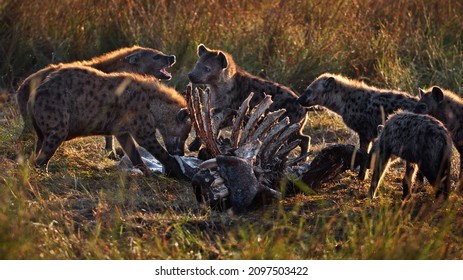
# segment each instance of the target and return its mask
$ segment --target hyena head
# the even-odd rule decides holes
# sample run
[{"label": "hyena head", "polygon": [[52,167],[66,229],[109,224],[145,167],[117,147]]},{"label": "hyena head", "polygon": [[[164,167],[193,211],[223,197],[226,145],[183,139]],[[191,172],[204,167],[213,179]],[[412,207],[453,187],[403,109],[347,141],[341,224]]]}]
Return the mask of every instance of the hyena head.
[{"label": "hyena head", "polygon": [[298,101],[302,106],[307,107],[318,105],[323,105],[321,106],[327,105],[335,101],[336,97],[334,95],[334,91],[337,82],[335,78],[332,76],[324,74],[319,77],[312,82],[298,99]]},{"label": "hyena head", "polygon": [[223,80],[227,77],[227,71],[230,65],[230,61],[231,57],[223,52],[215,50],[211,50],[207,48],[201,43],[198,47],[197,53],[199,58],[194,68],[188,75],[189,80],[193,83],[202,84],[214,84]]},{"label": "hyena head", "polygon": [[175,118],[175,122],[173,125],[171,122],[165,123],[167,122],[162,123],[158,129],[164,141],[167,151],[172,155],[177,155],[184,156],[184,150],[185,142],[191,130],[192,124],[190,119],[188,110],[185,108],[181,108],[177,113]]},{"label": "hyena head", "polygon": [[127,72],[136,72],[142,74],[150,75],[160,79],[166,80],[170,80],[173,76],[167,70],[167,68],[175,64],[176,60],[175,55],[167,55],[157,50],[149,48],[139,48],[125,57],[125,60],[129,65]]},{"label": "hyena head", "polygon": [[425,114],[436,115],[441,113],[442,109],[439,109],[440,105],[444,99],[444,94],[441,88],[434,86],[431,90],[427,90],[426,92],[419,88],[420,95],[420,99],[418,103],[415,108],[414,112],[420,114]]}]

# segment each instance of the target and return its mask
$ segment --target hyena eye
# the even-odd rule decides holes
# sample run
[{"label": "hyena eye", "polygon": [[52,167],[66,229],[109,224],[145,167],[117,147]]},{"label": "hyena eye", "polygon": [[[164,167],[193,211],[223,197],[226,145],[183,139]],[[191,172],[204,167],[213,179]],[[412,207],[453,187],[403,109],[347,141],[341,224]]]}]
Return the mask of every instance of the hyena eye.
[{"label": "hyena eye", "polygon": [[157,54],[152,57],[154,58],[152,59],[157,60],[161,58],[161,55]]},{"label": "hyena eye", "polygon": [[211,70],[211,68],[207,66],[204,67],[205,72],[210,72]]}]

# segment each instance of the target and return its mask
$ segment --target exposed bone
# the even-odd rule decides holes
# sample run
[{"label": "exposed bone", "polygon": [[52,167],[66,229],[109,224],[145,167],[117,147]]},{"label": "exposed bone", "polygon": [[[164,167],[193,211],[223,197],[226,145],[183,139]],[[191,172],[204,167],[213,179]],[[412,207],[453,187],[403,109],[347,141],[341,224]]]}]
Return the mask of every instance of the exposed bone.
[{"label": "exposed bone", "polygon": [[254,161],[254,159],[257,155],[261,147],[262,143],[261,141],[257,139],[244,145],[239,147],[238,149],[234,151],[235,156],[246,159],[250,161]]},{"label": "exposed bone", "polygon": [[289,126],[290,127],[286,126],[284,131],[272,142],[269,144],[265,151],[264,155],[264,159],[270,160],[275,154],[281,145],[285,143],[295,132],[299,130],[300,126],[300,124],[296,123]]},{"label": "exposed bone", "polygon": [[244,100],[239,109],[238,114],[235,119],[232,130],[231,139],[232,146],[233,148],[237,148],[238,147],[238,143],[240,139],[241,135],[241,131],[245,115],[248,112],[250,100],[251,100],[254,94],[255,93],[251,92],[248,97]]},{"label": "exposed bone", "polygon": [[244,144],[254,128],[255,128],[257,122],[261,116],[270,106],[273,102],[270,95],[266,95],[264,99],[257,105],[250,118],[246,124],[243,130],[241,138],[239,141],[239,145],[240,145]]},{"label": "exposed bone", "polygon": [[276,125],[272,127],[268,134],[265,137],[265,138],[262,143],[260,151],[258,155],[259,156],[261,156],[266,149],[269,144],[273,142],[278,135],[289,125],[289,119],[290,118],[286,117]]},{"label": "exposed bone", "polygon": [[227,197],[229,195],[229,191],[227,187],[223,184],[216,188],[215,187],[214,198],[215,199],[219,199]]},{"label": "exposed bone", "polygon": [[[204,185],[205,189],[209,194],[213,194],[214,204],[219,200],[228,196],[227,200],[234,210],[242,211],[250,205],[256,195],[263,192],[276,199],[281,198],[281,193],[275,190],[282,177],[287,170],[287,156],[302,140],[298,140],[288,143],[291,136],[299,130],[300,124],[289,125],[290,121],[287,116],[282,121],[278,120],[287,112],[283,109],[265,114],[272,103],[271,96],[266,96],[252,111],[249,107],[254,94],[252,93],[243,101],[241,105],[233,119],[231,135],[230,139],[219,136],[219,130],[225,121],[230,120],[230,112],[225,110],[212,114],[214,109],[210,105],[210,95],[208,91],[204,92],[204,111],[203,116],[198,90],[194,90],[188,101],[194,115],[195,130],[198,126],[198,135],[215,158],[206,161],[199,165],[205,177],[210,178],[209,182],[202,183],[200,176],[197,181]],[[216,158],[220,158],[221,166],[219,167]],[[245,173],[244,179],[241,172]]]},{"label": "exposed bone", "polygon": [[225,181],[223,178],[219,177],[217,178],[211,183],[211,187],[218,187],[219,185],[223,185]]},{"label": "exposed bone", "polygon": [[[307,157],[312,153],[310,151],[309,153],[305,153],[305,154],[297,158],[295,158],[287,162],[287,166],[290,167],[294,166],[301,162],[301,161],[305,161]],[[310,149],[310,142],[309,144],[309,151]]]},{"label": "exposed bone", "polygon": [[204,130],[204,125],[202,115],[202,108],[200,100],[199,92],[197,88],[196,87],[192,93],[192,106],[194,109],[195,118],[196,122],[195,129],[197,129],[197,134],[200,138],[203,143],[207,146],[207,138],[206,134]]},{"label": "exposed bone", "polygon": [[280,109],[280,110],[272,112],[266,115],[265,119],[262,122],[258,127],[253,133],[249,141],[253,141],[262,138],[264,133],[266,133],[275,123],[286,111],[285,109]]},{"label": "exposed bone", "polygon": [[197,136],[200,140],[203,139],[204,135],[201,135],[201,132],[198,124],[197,115],[196,109],[194,105],[192,93],[192,85],[190,82],[187,86],[186,91],[186,96],[187,106],[190,113],[190,118],[194,126],[196,133]]},{"label": "exposed bone", "polygon": [[200,169],[209,169],[216,168],[218,166],[216,158],[211,158],[213,159],[210,159],[201,163],[199,166]]},{"label": "exposed bone", "polygon": [[278,159],[286,158],[289,153],[296,147],[300,144],[301,140],[300,139],[296,139],[298,140],[293,141],[288,144],[281,147],[279,151],[276,153],[275,157],[280,158]]},{"label": "exposed bone", "polygon": [[205,89],[207,90],[204,92],[205,98],[205,107],[204,128],[206,133],[207,145],[207,147],[211,150],[213,158],[214,157],[221,153],[220,152],[217,145],[216,138],[217,135],[214,133],[213,126],[211,119],[211,113],[209,89]]}]

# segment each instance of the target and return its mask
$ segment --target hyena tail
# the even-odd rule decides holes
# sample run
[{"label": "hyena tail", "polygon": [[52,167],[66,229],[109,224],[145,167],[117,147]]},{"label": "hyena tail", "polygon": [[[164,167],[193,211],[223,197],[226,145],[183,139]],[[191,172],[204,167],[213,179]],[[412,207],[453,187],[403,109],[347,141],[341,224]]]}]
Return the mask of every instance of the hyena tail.
[{"label": "hyena tail", "polygon": [[18,90],[17,90],[15,98],[19,108],[20,113],[23,118],[25,122],[28,116],[28,101],[30,94],[30,88],[29,84],[21,86]]},{"label": "hyena tail", "polygon": [[16,102],[18,105],[19,110],[24,122],[24,126],[18,140],[23,141],[28,139],[33,130],[33,126],[30,118],[30,114],[28,112],[28,101],[30,94],[30,88],[31,88],[29,83],[22,85],[17,91],[15,95]]}]

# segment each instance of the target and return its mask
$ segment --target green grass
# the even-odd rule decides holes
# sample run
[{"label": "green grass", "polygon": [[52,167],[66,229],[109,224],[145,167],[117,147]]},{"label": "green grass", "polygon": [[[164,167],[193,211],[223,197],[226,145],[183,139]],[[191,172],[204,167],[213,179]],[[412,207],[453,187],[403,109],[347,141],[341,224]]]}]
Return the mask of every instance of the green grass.
[{"label": "green grass", "polygon": [[[433,204],[432,190],[426,185],[415,194],[412,201],[402,203],[400,181],[404,170],[402,164],[394,165],[387,174],[378,201],[366,198],[370,180],[358,181],[354,172],[347,172],[321,187],[315,194],[290,197],[239,217],[231,218],[226,215],[197,205],[190,184],[159,176],[147,177],[122,174],[103,151],[102,137],[82,138],[65,143],[51,160],[48,172],[32,167],[33,157],[22,154],[33,146],[31,141],[22,146],[15,143],[23,125],[17,108],[7,94],[2,94],[0,114],[0,259],[463,259],[463,197],[454,191],[445,205]],[[122,1],[17,1],[5,0],[0,3],[0,91],[12,92],[27,75],[51,63],[86,59],[110,50],[134,44],[152,47],[177,55],[177,63],[172,70],[175,78],[168,83],[182,91],[187,83],[186,74],[194,67],[197,43],[229,51],[244,69],[290,86],[300,93],[318,74],[329,71],[364,80],[373,85],[400,89],[416,93],[418,88],[436,84],[463,94],[462,2],[458,1],[372,1],[313,1]],[[329,143],[358,143],[355,135],[345,127],[338,117],[326,112],[310,113],[305,132],[312,137],[313,148],[316,152]],[[451,180],[456,180],[458,160],[455,156]]]}]

